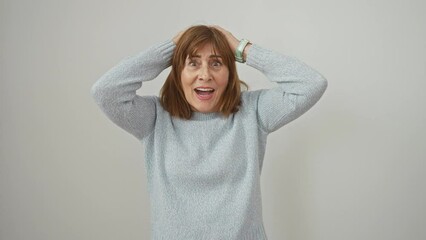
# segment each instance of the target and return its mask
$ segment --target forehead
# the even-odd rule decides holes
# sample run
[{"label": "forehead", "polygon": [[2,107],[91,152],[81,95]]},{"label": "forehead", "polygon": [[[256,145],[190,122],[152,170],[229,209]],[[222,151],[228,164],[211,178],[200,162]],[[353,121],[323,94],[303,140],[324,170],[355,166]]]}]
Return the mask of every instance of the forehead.
[{"label": "forehead", "polygon": [[195,48],[191,50],[189,50],[188,57],[193,57],[197,56],[202,57],[210,57],[208,56],[214,55],[215,57],[219,57],[222,55],[212,43],[207,43],[197,47],[193,47]]}]

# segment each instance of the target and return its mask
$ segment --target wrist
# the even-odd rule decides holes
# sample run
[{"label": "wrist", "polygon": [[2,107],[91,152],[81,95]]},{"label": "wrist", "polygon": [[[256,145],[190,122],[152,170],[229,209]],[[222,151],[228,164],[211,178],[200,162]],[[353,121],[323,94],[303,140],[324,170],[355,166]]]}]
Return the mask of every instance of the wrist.
[{"label": "wrist", "polygon": [[252,45],[252,44],[253,43],[249,42],[244,49],[243,54],[243,58],[245,63],[247,59],[247,54]]},{"label": "wrist", "polygon": [[251,47],[248,45],[250,44],[249,40],[245,39],[242,39],[239,43],[237,47],[236,46],[235,54],[235,58],[237,62],[244,63],[246,59],[247,51],[247,47]]}]

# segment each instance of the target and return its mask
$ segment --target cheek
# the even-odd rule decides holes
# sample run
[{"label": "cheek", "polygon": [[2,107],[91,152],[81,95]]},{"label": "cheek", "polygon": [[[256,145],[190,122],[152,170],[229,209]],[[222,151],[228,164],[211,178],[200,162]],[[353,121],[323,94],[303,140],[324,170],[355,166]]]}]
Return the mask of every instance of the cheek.
[{"label": "cheek", "polygon": [[186,83],[188,84],[192,84],[192,82],[193,82],[195,78],[196,80],[197,72],[189,70],[188,70],[185,68],[184,68],[181,73],[181,81]]},{"label": "cheek", "polygon": [[227,72],[223,73],[222,73],[220,77],[217,82],[220,87],[224,89],[228,85],[229,77],[229,73]]},{"label": "cheek", "polygon": [[186,72],[184,71],[182,71],[181,74],[181,76],[180,76],[182,84],[184,84],[188,81],[188,77]]},{"label": "cheek", "polygon": [[184,91],[185,93],[189,87],[190,88],[191,81],[191,77],[185,72],[183,71],[181,74],[181,81],[182,87]]}]

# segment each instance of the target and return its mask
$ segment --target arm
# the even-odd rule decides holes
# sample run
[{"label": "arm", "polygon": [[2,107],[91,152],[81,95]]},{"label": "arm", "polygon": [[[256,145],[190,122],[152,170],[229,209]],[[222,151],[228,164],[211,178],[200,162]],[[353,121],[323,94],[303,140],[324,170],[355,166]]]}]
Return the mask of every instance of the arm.
[{"label": "arm", "polygon": [[328,84],[326,79],[318,72],[299,60],[293,57],[287,56],[268,50],[264,49],[257,45],[253,44],[247,54],[247,65],[254,67],[263,73],[270,80],[277,83],[279,87],[263,90],[259,96],[257,109],[260,124],[263,129],[268,132],[274,131],[297,118],[307,111],[318,101],[325,91]]},{"label": "arm", "polygon": [[[277,83],[278,87],[272,89],[262,90],[257,101],[257,112],[260,126],[267,132],[272,132],[302,115],[308,110],[320,99],[327,87],[327,80],[319,73],[301,61],[293,57],[287,56],[262,48],[255,44],[250,44],[244,49],[243,56],[246,60],[247,65],[254,67],[263,73],[270,80]],[[230,32],[218,26],[214,26],[218,29],[225,35],[231,48],[235,52],[239,42]]]},{"label": "arm", "polygon": [[156,112],[155,97],[143,97],[136,94],[136,90],[142,86],[142,82],[151,80],[158,76],[163,70],[170,66],[170,61],[175,45],[171,40],[151,47],[134,56],[128,57],[124,59],[111,69],[104,74],[92,87],[90,92],[96,103],[110,120],[139,139],[141,139],[146,136],[153,130],[156,116]]}]

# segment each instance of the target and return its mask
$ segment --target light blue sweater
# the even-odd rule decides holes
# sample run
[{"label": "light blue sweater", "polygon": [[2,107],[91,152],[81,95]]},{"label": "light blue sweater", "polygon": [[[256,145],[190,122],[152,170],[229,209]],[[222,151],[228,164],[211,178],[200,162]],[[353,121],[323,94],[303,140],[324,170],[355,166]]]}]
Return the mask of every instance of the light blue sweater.
[{"label": "light blue sweater", "polygon": [[206,114],[194,112],[190,121],[172,117],[161,107],[158,96],[138,96],[135,91],[141,87],[142,82],[154,79],[168,66],[176,44],[169,40],[151,47],[135,56],[124,59],[117,65],[104,74],[91,88],[91,93],[96,102],[109,119],[141,141],[145,148],[145,164],[147,173],[151,207],[151,235],[154,240],[267,240],[263,224],[260,179],[267,135],[302,115],[318,101],[327,87],[327,80],[316,71],[297,59],[264,49],[255,44],[249,49],[247,56],[247,64],[261,71],[272,81],[278,83],[277,88],[242,92],[242,106],[238,112],[226,118],[216,112]]}]

